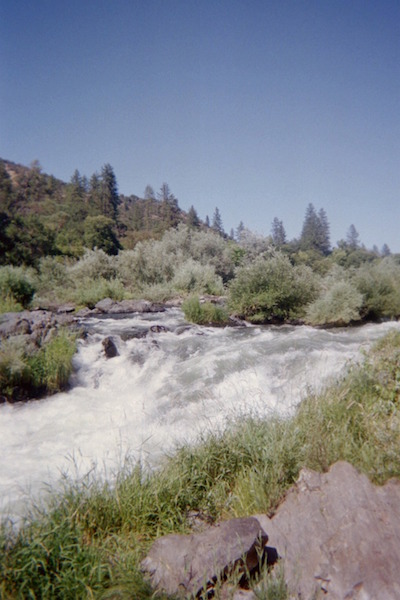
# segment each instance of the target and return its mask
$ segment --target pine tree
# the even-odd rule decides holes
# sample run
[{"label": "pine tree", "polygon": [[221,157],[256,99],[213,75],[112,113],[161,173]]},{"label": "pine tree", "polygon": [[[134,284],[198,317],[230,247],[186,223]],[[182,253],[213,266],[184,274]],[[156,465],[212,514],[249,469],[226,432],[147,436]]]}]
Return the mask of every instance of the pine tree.
[{"label": "pine tree", "polygon": [[275,217],[272,223],[272,227],[271,232],[273,244],[277,247],[283,246],[286,242],[286,234],[284,226],[282,221]]},{"label": "pine tree", "polygon": [[325,211],[322,208],[317,215],[317,213],[312,203],[310,203],[307,207],[300,240],[300,247],[304,250],[316,250],[324,254],[328,254],[330,249],[329,225]]},{"label": "pine tree", "polygon": [[200,223],[200,221],[197,213],[193,205],[192,205],[189,210],[187,218],[187,223],[189,227],[199,227]]},{"label": "pine tree", "polygon": [[216,232],[223,236],[224,232],[221,215],[219,210],[216,206],[214,213],[212,223],[212,229]]},{"label": "pine tree", "polygon": [[118,213],[118,208],[120,201],[118,192],[117,181],[112,167],[110,164],[106,164],[102,167],[101,176],[101,213],[105,216],[110,218],[116,221]]},{"label": "pine tree", "polygon": [[351,224],[348,230],[346,237],[346,241],[347,245],[350,249],[355,250],[360,247],[359,236],[359,235],[354,225],[352,224]]},{"label": "pine tree", "polygon": [[382,245],[381,255],[384,257],[386,257],[391,255],[391,251],[388,245],[386,243]]},{"label": "pine tree", "polygon": [[242,234],[245,229],[245,227],[242,220],[240,222],[236,230],[236,239],[238,243],[239,241],[240,243]]}]

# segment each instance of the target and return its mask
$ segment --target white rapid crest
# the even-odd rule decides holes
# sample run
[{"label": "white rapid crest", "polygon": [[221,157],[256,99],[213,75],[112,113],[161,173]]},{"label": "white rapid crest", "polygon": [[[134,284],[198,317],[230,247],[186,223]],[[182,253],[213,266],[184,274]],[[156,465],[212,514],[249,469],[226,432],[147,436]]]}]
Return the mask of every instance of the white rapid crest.
[{"label": "white rapid crest", "polygon": [[[90,329],[86,339],[80,341],[70,390],[42,400],[21,404],[0,406],[0,433],[2,457],[0,465],[0,512],[17,518],[26,508],[26,494],[36,496],[47,484],[54,485],[62,474],[78,478],[95,466],[100,475],[111,477],[128,455],[149,464],[156,464],[160,456],[171,451],[178,444],[193,442],[201,432],[222,428],[227,419],[246,414],[267,415],[276,412],[289,415],[308,389],[316,389],[360,356],[360,348],[365,347],[391,329],[400,327],[397,322],[340,330],[319,330],[306,327],[278,327],[212,328],[189,327],[178,309],[147,315],[130,315],[123,318],[91,318],[84,324]],[[120,356],[106,360],[101,341],[110,334],[116,342]],[[151,325],[161,325],[166,331],[150,332]]]}]

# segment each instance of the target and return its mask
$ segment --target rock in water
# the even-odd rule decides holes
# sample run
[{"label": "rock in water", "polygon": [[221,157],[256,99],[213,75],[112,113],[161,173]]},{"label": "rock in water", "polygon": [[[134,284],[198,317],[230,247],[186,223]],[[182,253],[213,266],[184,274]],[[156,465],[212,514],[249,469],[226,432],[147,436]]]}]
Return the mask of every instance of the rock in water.
[{"label": "rock in water", "polygon": [[237,566],[245,564],[247,570],[252,571],[258,565],[260,556],[268,539],[268,537],[256,518],[249,517],[222,522],[217,527],[212,527],[201,533],[189,535],[168,535],[158,539],[153,545],[147,557],[142,562],[142,570],[149,573],[153,587],[157,590],[172,595],[196,595],[210,583],[215,582],[218,578],[231,571]]},{"label": "rock in water", "polygon": [[256,517],[263,528],[268,534],[270,544],[277,548],[279,555],[283,557],[286,580],[295,598],[325,598],[329,600],[400,600],[400,481],[392,479],[381,487],[373,485],[365,475],[358,473],[354,467],[344,462],[337,462],[325,475],[303,468],[296,484],[289,492],[272,519],[262,515]]},{"label": "rock in water", "polygon": [[115,343],[112,337],[111,338],[110,336],[103,339],[102,343],[104,350],[105,355],[108,359],[119,355],[119,353]]}]

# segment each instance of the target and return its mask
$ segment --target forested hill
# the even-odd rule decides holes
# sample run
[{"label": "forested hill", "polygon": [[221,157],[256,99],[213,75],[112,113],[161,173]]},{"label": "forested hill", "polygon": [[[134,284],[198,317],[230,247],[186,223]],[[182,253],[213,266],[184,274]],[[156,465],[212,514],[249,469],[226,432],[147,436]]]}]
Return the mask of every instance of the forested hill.
[{"label": "forested hill", "polygon": [[108,164],[104,165],[99,173],[95,173],[88,179],[76,170],[68,184],[44,173],[36,160],[29,168],[0,158],[0,264],[18,264],[35,265],[40,257],[47,255],[65,255],[75,257],[81,256],[85,248],[99,248],[110,254],[115,254],[121,249],[132,249],[138,241],[148,239],[159,239],[166,230],[182,222],[195,227],[206,228],[193,207],[187,212],[183,211],[165,182],[157,193],[148,185],[143,198],[133,195],[127,197],[118,193],[117,181],[112,167]]}]

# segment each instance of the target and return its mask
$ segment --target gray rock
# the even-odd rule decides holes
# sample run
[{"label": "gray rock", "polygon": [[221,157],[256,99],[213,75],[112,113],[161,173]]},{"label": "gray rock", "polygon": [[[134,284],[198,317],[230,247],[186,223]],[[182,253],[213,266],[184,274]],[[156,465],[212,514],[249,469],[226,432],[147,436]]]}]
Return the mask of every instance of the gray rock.
[{"label": "gray rock", "polygon": [[374,486],[365,475],[360,474],[349,463],[339,462],[332,466],[328,473],[320,474],[304,468],[296,484],[289,492],[271,520],[262,514],[256,517],[268,536],[270,545],[275,546],[284,560],[285,576],[295,598],[308,599],[322,596],[328,600],[358,599],[363,600],[398,600],[400,596],[400,480],[391,480],[381,487]]},{"label": "gray rock", "polygon": [[116,345],[114,339],[110,336],[107,337],[103,339],[102,343],[104,350],[105,356],[109,359],[114,357],[119,356],[119,353]]},{"label": "gray rock", "polygon": [[118,314],[141,313],[146,313],[161,312],[165,311],[165,307],[163,305],[157,304],[144,300],[122,300],[120,302],[107,298],[98,302],[95,306],[96,310],[106,314]]},{"label": "gray rock", "polygon": [[156,590],[165,592],[171,595],[196,595],[209,584],[213,583],[220,577],[237,567],[245,565],[250,572],[259,564],[259,557],[267,541],[268,537],[256,518],[250,518],[234,519],[223,522],[200,533],[189,535],[168,535],[158,539],[152,546],[148,555],[141,564],[142,570],[150,575],[152,585]]}]

